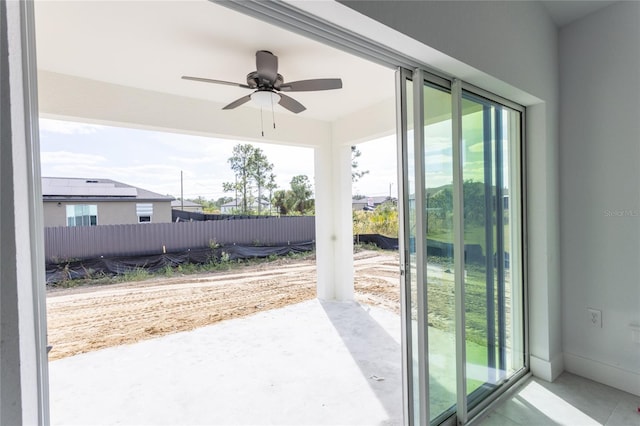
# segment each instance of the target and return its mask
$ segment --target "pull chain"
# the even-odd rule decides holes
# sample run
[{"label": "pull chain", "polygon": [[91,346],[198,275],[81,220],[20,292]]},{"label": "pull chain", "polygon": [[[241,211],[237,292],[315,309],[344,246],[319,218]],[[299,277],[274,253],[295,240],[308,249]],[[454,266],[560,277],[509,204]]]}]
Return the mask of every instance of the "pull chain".
[{"label": "pull chain", "polygon": [[271,97],[271,103],[272,115],[273,129],[276,129],[275,117],[273,101],[273,97]]},{"label": "pull chain", "polygon": [[264,136],[264,132],[263,115],[263,109],[261,106],[260,110],[261,110],[260,116],[261,120],[261,132],[263,138]]}]

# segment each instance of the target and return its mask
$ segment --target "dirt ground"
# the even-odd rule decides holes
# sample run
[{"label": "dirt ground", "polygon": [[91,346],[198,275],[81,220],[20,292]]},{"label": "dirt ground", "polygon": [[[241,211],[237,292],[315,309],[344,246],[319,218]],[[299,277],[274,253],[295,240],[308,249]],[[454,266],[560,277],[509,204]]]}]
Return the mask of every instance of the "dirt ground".
[{"label": "dirt ground", "polygon": [[[48,359],[54,360],[108,347],[131,343],[177,332],[190,330],[224,320],[250,315],[254,313],[304,301],[316,297],[316,276],[315,259],[300,260],[282,259],[275,262],[247,266],[230,271],[152,279],[136,282],[48,290],[47,299],[49,345],[53,346]],[[397,252],[363,251],[354,254],[356,300],[361,303],[379,306],[399,314],[399,258]]]}]

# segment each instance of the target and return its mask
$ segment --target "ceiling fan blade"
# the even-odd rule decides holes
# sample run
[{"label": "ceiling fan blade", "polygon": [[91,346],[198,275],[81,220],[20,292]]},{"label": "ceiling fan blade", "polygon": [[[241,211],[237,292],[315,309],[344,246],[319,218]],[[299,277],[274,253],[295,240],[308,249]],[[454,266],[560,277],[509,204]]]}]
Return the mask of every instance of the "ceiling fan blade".
[{"label": "ceiling fan blade", "polygon": [[329,78],[325,79],[317,79],[303,80],[285,83],[279,86],[279,90],[287,92],[317,91],[338,89],[342,89],[342,80],[339,78]]},{"label": "ceiling fan blade", "polygon": [[233,109],[251,100],[251,95],[247,95],[243,97],[242,97],[223,107],[223,110],[226,110]]},{"label": "ceiling fan blade", "polygon": [[279,105],[292,112],[297,114],[307,109],[300,103],[294,99],[281,93],[279,93],[280,98]]},{"label": "ceiling fan blade", "polygon": [[268,81],[272,84],[274,84],[277,78],[278,65],[278,61],[277,57],[268,51],[261,50],[256,52],[256,68],[259,79],[260,78]]},{"label": "ceiling fan blade", "polygon": [[225,81],[212,79],[197,77],[186,76],[182,76],[181,78],[187,80],[202,82],[211,83],[221,84],[226,85],[239,87],[243,88],[252,89],[251,87],[245,84],[236,83],[232,82]]}]

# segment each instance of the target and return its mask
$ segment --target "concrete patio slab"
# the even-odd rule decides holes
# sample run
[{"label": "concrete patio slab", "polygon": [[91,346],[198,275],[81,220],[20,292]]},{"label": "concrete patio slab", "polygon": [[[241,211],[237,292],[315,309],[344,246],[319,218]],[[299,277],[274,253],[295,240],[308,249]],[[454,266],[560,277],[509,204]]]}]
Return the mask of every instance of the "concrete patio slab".
[{"label": "concrete patio slab", "polygon": [[383,425],[402,424],[402,404],[400,326],[400,317],[383,309],[353,303],[312,300],[287,307],[130,345],[115,347],[50,362],[50,385],[51,419],[54,425]]}]

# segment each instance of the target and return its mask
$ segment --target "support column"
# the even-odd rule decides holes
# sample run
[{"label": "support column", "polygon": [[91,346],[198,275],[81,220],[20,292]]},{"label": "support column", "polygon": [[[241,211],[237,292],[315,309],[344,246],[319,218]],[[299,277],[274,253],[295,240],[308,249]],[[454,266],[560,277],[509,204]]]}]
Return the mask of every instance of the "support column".
[{"label": "support column", "polygon": [[2,238],[0,246],[0,424],[23,425],[48,424],[46,333],[44,266],[42,223],[42,203],[38,153],[37,106],[35,88],[36,75],[33,24],[33,2],[0,0],[0,188],[0,234]]},{"label": "support column", "polygon": [[353,268],[353,242],[351,196],[351,147],[328,144],[315,148],[314,154],[315,172],[316,244],[317,286],[317,296],[323,300],[335,300],[346,301],[353,300],[354,287]]}]

